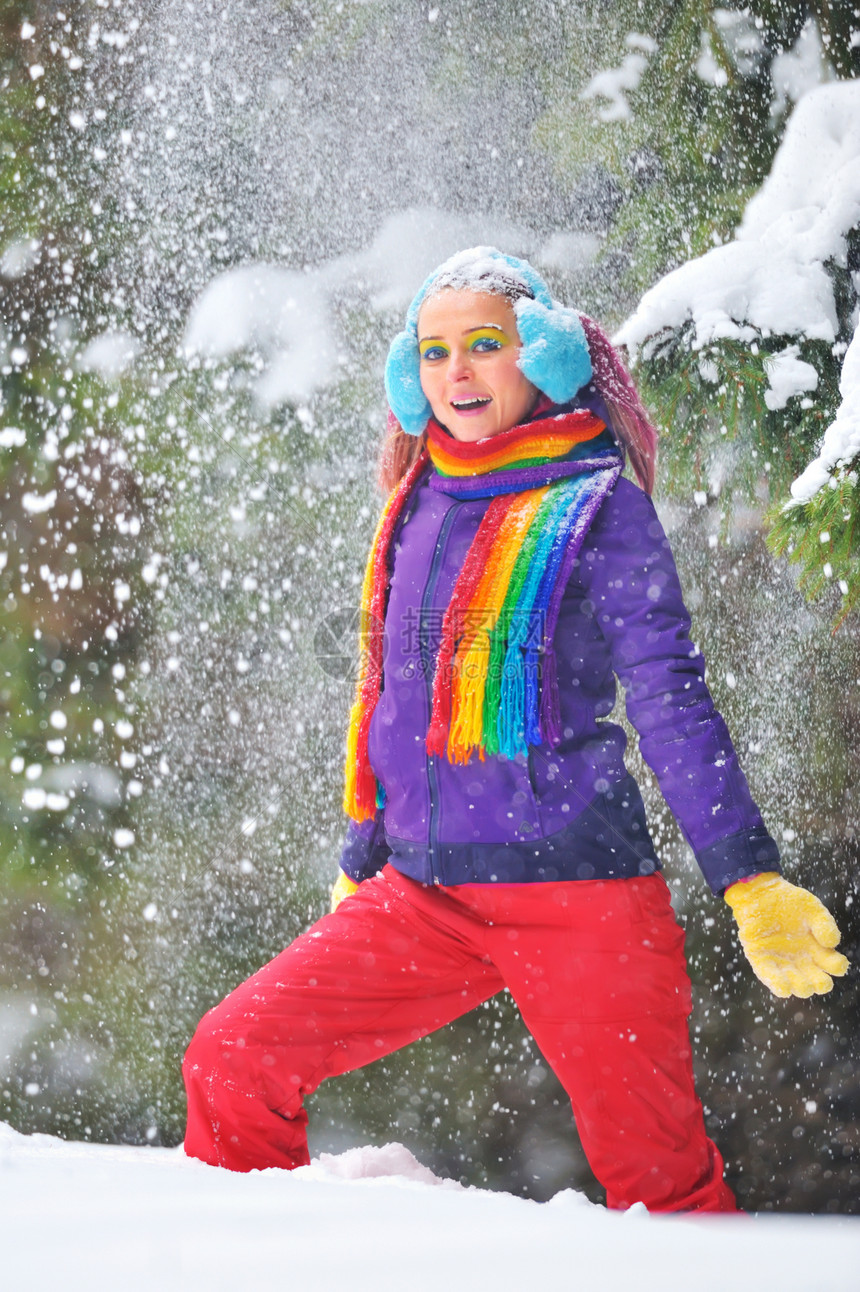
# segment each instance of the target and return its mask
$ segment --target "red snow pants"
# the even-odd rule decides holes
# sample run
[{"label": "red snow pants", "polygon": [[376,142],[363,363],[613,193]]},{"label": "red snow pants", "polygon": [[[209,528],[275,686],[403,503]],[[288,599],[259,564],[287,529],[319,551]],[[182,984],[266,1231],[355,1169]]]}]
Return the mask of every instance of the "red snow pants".
[{"label": "red snow pants", "polygon": [[203,1017],[182,1065],[188,1094],[186,1154],[239,1172],[270,1167],[292,1168],[309,1163],[303,1099],[326,1078],[354,1070],[439,1028],[507,986],[526,1024],[569,1095],[584,1151],[612,1209],[643,1202],[652,1211],[735,1211],[735,1200],[723,1180],[722,1156],[705,1132],[702,1109],[694,1089],[688,1023],[691,995],[679,928],[662,877],[509,885],[422,886],[387,866]]}]

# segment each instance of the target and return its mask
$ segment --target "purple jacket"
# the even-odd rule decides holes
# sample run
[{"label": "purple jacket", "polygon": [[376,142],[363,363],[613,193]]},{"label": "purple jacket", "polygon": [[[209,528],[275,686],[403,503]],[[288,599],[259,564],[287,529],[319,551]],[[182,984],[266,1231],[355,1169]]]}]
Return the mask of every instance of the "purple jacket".
[{"label": "purple jacket", "polygon": [[512,761],[500,755],[459,765],[426,753],[425,742],[442,618],[465,556],[490,499],[460,500],[428,485],[434,470],[426,469],[399,521],[385,628],[384,689],[370,722],[369,760],[385,792],[385,807],[360,826],[350,823],[341,858],[342,870],[360,882],[389,862],[405,874],[428,885],[627,877],[651,873],[660,865],[648,832],[641,797],[624,764],[625,732],[609,719],[616,700],[616,675],[624,688],[628,716],[640,736],[640,747],[711,888],[718,894],[739,878],[779,868],[779,853],[752,799],[728,731],[704,681],[704,658],[690,640],[690,624],[670,547],[650,498],[627,479],[620,479],[593,521],[565,591],[555,637],[563,740],[555,749],[545,744]]}]

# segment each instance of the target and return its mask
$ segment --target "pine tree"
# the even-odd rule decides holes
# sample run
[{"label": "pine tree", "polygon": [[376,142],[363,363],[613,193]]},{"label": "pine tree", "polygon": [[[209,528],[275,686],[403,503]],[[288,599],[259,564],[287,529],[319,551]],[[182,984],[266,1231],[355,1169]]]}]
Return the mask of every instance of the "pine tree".
[{"label": "pine tree", "polygon": [[[123,186],[117,179],[118,131],[113,106],[127,89],[128,66],[101,37],[104,9],[93,2],[69,6],[7,2],[0,13],[0,294],[2,305],[0,389],[0,595],[3,617],[0,663],[0,864],[2,883],[3,986],[44,1005],[17,1070],[5,1083],[3,1115],[22,1127],[104,1135],[112,1114],[97,1087],[98,1058],[106,1057],[110,1033],[87,988],[127,960],[122,928],[104,918],[128,879],[127,853],[137,793],[137,707],[129,689],[150,626],[150,590],[142,568],[149,525],[134,450],[140,382],[132,370],[137,343],[118,265],[127,241]],[[93,1075],[85,1095],[51,1088],[64,1054],[77,1048],[91,1051]]]},{"label": "pine tree", "polygon": [[663,273],[731,236],[749,199],[768,173],[791,106],[786,54],[814,63],[820,55],[822,76],[860,76],[860,48],[852,39],[858,20],[849,17],[848,6],[735,0],[722,4],[711,0],[620,0],[608,7],[597,2],[589,6],[590,19],[579,37],[564,46],[566,94],[558,95],[556,70],[552,74],[555,102],[538,127],[539,137],[554,156],[561,180],[574,186],[574,203],[608,232],[604,260],[612,274],[615,293],[611,306],[618,316],[617,277],[621,269],[629,304]]},{"label": "pine tree", "polygon": [[[595,41],[571,68],[572,94],[543,125],[565,133],[559,162],[582,186],[595,171],[591,137],[575,120],[590,107],[604,191],[614,194],[603,263],[636,296],[664,273],[730,240],[746,206],[767,177],[793,107],[792,98],[815,78],[854,78],[860,74],[860,14],[847,5],[763,3],[718,5],[709,0],[680,4],[614,5],[601,57],[614,50],[615,70],[594,74]],[[662,468],[666,487],[682,496],[720,494],[724,509],[732,500],[771,503],[772,546],[802,563],[804,587],[813,595],[831,581],[842,590],[844,615],[860,597],[860,563],[854,462],[845,463],[827,488],[802,505],[785,507],[790,484],[805,467],[838,408],[841,363],[853,334],[858,306],[856,267],[860,253],[860,228],[852,230],[842,250],[828,263],[838,318],[836,335],[828,342],[781,329],[740,329],[744,334],[699,345],[692,325],[667,330],[637,354],[637,374],[664,428]],[[781,406],[768,395],[773,366],[788,354],[809,365],[814,399],[800,391]]]}]

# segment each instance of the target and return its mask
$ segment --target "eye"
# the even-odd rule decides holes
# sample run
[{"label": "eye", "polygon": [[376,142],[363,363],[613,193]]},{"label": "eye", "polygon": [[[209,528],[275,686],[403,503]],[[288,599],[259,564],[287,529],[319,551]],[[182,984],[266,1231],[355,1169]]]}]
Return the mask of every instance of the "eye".
[{"label": "eye", "polygon": [[430,343],[421,348],[421,358],[427,360],[436,360],[448,356],[449,352],[445,346],[437,343]]},{"label": "eye", "polygon": [[473,352],[484,353],[502,349],[502,343],[498,338],[491,336],[482,336],[475,339],[471,344],[470,348]]}]

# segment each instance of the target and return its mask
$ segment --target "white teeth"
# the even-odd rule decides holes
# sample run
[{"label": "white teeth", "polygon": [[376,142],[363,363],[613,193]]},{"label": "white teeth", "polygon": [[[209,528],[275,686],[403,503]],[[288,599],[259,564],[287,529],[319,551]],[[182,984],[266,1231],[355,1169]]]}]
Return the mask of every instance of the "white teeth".
[{"label": "white teeth", "polygon": [[462,410],[470,410],[488,405],[491,401],[490,397],[475,397],[475,398],[463,400],[451,400],[452,405],[455,409]]}]

